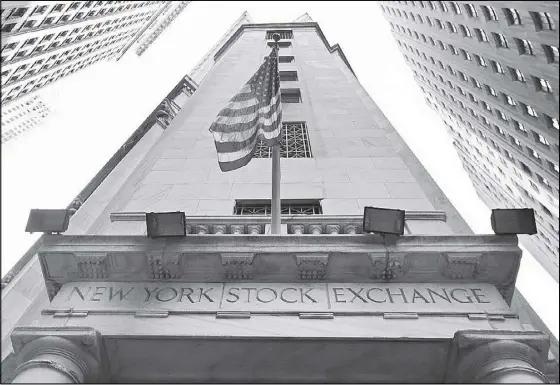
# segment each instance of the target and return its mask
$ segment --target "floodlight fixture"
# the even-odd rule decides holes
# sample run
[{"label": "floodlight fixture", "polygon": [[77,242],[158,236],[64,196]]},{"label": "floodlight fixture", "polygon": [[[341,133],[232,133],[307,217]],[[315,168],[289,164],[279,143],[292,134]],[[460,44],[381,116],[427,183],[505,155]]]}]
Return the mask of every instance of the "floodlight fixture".
[{"label": "floodlight fixture", "polygon": [[391,234],[399,236],[404,234],[405,218],[405,210],[382,208],[366,206],[364,208],[363,231],[365,233]]},{"label": "floodlight fixture", "polygon": [[525,234],[531,235],[537,233],[537,229],[535,219],[535,214],[533,208],[524,208],[522,209],[493,209],[491,216],[491,225],[495,234],[502,235]]},{"label": "floodlight fixture", "polygon": [[147,235],[152,238],[165,237],[181,237],[186,236],[186,226],[185,213],[178,211],[176,212],[168,212],[158,213],[152,212],[146,214]]},{"label": "floodlight fixture", "polygon": [[70,215],[70,211],[65,209],[31,209],[25,231],[30,233],[39,232],[51,234],[54,233],[64,233],[68,228]]}]

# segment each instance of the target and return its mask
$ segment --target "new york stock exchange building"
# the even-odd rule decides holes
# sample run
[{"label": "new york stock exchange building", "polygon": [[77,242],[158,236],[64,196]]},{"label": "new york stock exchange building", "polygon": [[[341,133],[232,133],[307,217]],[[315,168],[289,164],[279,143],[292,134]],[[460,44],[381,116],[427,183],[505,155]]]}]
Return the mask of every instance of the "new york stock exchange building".
[{"label": "new york stock exchange building", "polygon": [[[521,322],[511,305],[522,254],[515,235],[474,235],[359,82],[339,45],[330,46],[317,23],[308,19],[288,24],[242,24],[208,56],[212,63],[203,79],[184,78],[121,152],[120,160],[73,209],[68,228],[63,234],[44,234],[34,256],[2,291],[4,304],[29,274],[35,274],[38,292],[3,340],[3,376],[7,382],[82,383],[288,382],[337,383],[455,383],[459,382],[546,383],[558,377],[549,357],[549,335]],[[216,147],[209,127],[219,112],[254,73],[271,51],[273,33],[280,33],[279,64],[283,106],[283,143],[281,163],[282,234],[270,235],[271,153],[267,146],[260,146],[247,166],[231,172],[221,172],[216,161]],[[404,235],[392,237],[368,232],[364,225],[364,206],[404,210]],[[185,236],[164,236],[169,212],[184,212],[176,223],[184,227]],[[162,224],[159,236],[150,235],[147,213]],[[3,326],[9,310],[3,307]]]}]

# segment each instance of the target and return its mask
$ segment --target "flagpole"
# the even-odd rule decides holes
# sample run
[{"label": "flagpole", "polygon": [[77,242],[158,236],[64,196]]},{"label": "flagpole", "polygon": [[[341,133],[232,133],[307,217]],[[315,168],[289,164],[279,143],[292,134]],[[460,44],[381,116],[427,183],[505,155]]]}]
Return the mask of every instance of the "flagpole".
[{"label": "flagpole", "polygon": [[[278,144],[272,147],[272,188],[271,211],[271,233],[275,235],[281,235],[281,210],[280,187],[281,176],[280,165],[280,149]],[[278,49],[278,42],[280,39],[280,35],[276,33],[272,36],[275,42],[273,49]],[[279,122],[280,126],[283,123]]]}]

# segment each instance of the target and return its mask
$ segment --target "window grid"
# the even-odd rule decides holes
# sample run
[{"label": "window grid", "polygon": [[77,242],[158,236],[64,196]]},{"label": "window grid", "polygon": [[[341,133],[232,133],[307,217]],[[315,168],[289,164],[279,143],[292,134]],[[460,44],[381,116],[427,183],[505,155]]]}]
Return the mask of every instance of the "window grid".
[{"label": "window grid", "polygon": [[[316,201],[311,202],[293,203],[285,202],[281,202],[281,215],[318,215],[323,214],[320,202]],[[266,216],[271,215],[271,202],[264,202],[260,203],[252,202],[237,201],[234,210],[234,215]]]},{"label": "window grid", "polygon": [[[311,158],[312,154],[309,139],[308,131],[305,122],[287,122],[282,125],[280,157],[285,158]],[[257,145],[253,158],[272,158],[272,148],[267,146],[261,139]]]}]

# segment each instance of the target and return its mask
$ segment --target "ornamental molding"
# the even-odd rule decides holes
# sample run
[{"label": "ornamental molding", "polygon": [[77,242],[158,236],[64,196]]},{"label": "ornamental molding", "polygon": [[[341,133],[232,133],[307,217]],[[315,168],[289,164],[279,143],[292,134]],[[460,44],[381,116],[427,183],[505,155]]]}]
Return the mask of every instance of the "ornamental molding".
[{"label": "ornamental molding", "polygon": [[[16,375],[28,362],[32,362],[44,354],[54,357],[44,363],[49,365],[51,361],[57,362],[55,357],[59,356],[71,361],[80,368],[84,376],[82,381],[87,383],[96,382],[105,382],[109,373],[106,361],[102,359],[104,355],[101,335],[94,328],[69,326],[61,327],[17,327],[13,329],[11,336],[12,345],[16,356],[16,368],[12,376]],[[63,365],[64,360],[57,364]]]},{"label": "ornamental molding", "polygon": [[146,252],[148,271],[148,277],[152,279],[161,280],[178,279],[183,276],[183,272],[181,264],[181,253],[164,253],[156,251]]},{"label": "ornamental molding", "polygon": [[478,273],[480,262],[480,254],[464,253],[445,253],[445,257],[447,263],[444,268],[444,274],[450,278],[455,279],[474,279]]},{"label": "ornamental molding", "polygon": [[225,279],[249,279],[253,277],[253,271],[254,267],[253,262],[256,254],[250,253],[222,253],[221,256],[222,264],[225,269]]},{"label": "ornamental molding", "polygon": [[326,278],[327,268],[329,257],[329,253],[324,253],[320,254],[296,254],[295,257],[300,279],[307,280],[322,280]]},{"label": "ornamental molding", "polygon": [[538,331],[479,330],[464,330],[456,332],[453,338],[448,365],[446,383],[469,383],[478,382],[490,374],[487,369],[494,362],[504,360],[506,366],[510,364],[507,360],[516,360],[525,364],[530,372],[540,371],[544,377],[550,344],[549,338],[545,333]]},{"label": "ornamental molding", "polygon": [[389,282],[399,279],[403,276],[403,268],[405,264],[406,253],[384,251],[386,252],[381,252],[369,253],[369,257],[372,265],[372,271],[371,275],[373,279],[386,281]]},{"label": "ornamental molding", "polygon": [[75,256],[78,269],[78,275],[80,278],[103,279],[108,277],[107,261],[108,257],[108,253],[104,252],[75,252],[74,255]]},{"label": "ornamental molding", "polygon": [[[54,297],[63,283],[79,280],[85,281],[108,280],[125,282],[149,279],[160,280],[180,280],[195,282],[218,282],[224,278],[224,270],[216,267],[222,265],[229,279],[283,280],[310,279],[315,277],[329,281],[363,282],[369,280],[380,282],[476,282],[493,284],[500,292],[508,304],[511,303],[521,254],[516,237],[491,235],[433,236],[404,236],[397,238],[394,244],[387,246],[382,236],[373,234],[355,235],[344,234],[330,235],[257,235],[262,225],[245,225],[241,234],[213,234],[217,229],[220,233],[226,225],[213,225],[198,225],[194,235],[177,238],[151,238],[140,236],[45,235],[39,254],[50,298]],[[197,230],[205,233],[198,235]]]}]

